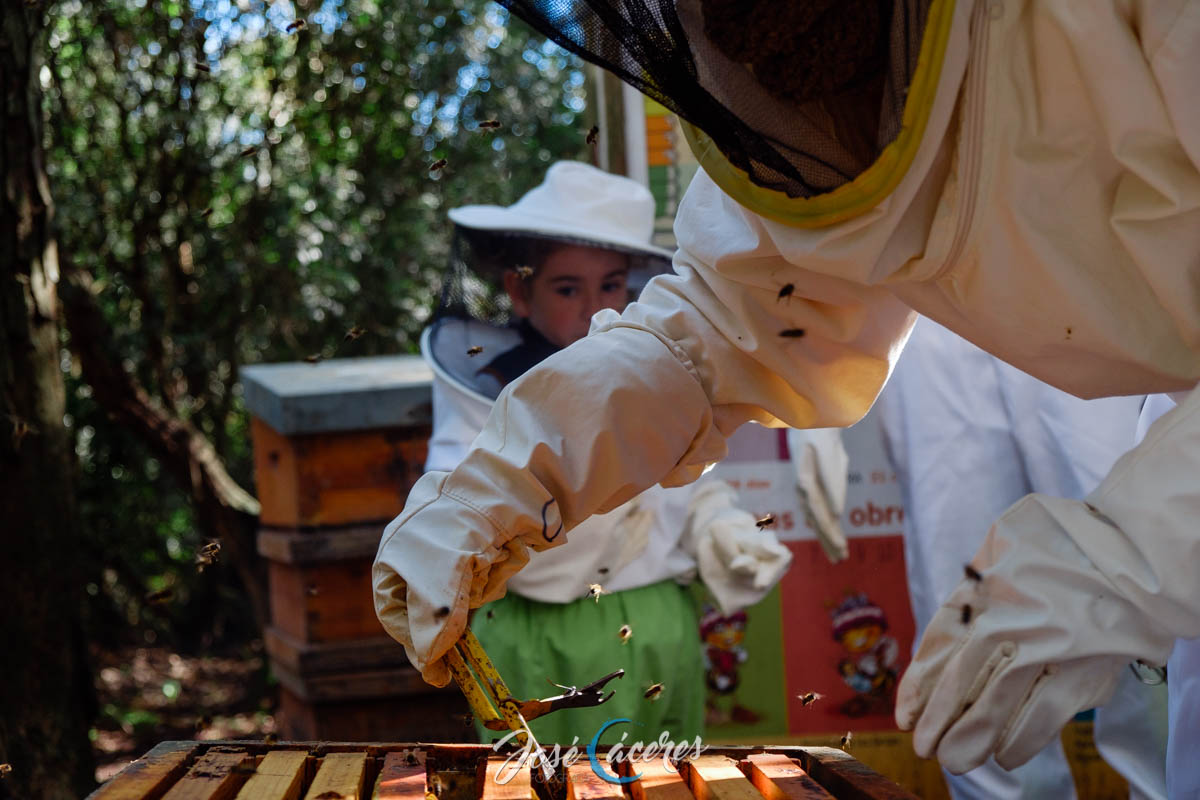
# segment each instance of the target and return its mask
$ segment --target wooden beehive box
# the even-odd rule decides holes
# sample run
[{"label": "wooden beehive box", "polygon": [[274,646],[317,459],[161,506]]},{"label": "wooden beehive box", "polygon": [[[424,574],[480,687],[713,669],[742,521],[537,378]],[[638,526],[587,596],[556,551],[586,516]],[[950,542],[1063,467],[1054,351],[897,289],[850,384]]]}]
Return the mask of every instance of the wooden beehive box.
[{"label": "wooden beehive box", "polygon": [[[840,750],[823,747],[713,747],[697,758],[665,766],[661,759],[622,764],[626,776],[631,765],[641,779],[622,785],[600,779],[586,756],[570,767],[559,768],[550,784],[539,781],[527,764],[514,772],[505,764],[510,754],[494,752],[488,745],[359,744],[351,743],[164,742],[95,791],[87,800],[368,800],[739,800],[918,800],[914,796]],[[497,782],[498,775],[507,775],[507,782]]]},{"label": "wooden beehive box", "polygon": [[267,559],[271,620],[264,637],[273,672],[281,682],[280,729],[287,738],[377,741],[419,738],[429,741],[454,741],[467,731],[453,720],[466,707],[457,691],[433,689],[408,664],[402,648],[387,636],[376,619],[371,596],[370,568],[385,524],[401,511],[410,488],[422,474],[431,422],[430,371],[419,356],[396,356],[250,366],[241,370],[247,406],[251,413],[256,488],[262,506],[257,551]]}]

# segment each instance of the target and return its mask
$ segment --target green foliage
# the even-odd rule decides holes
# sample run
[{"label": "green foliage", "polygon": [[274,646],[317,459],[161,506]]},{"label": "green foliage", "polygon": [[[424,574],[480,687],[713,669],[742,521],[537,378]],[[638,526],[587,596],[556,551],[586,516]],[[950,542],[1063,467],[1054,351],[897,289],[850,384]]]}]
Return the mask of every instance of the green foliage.
[{"label": "green foliage", "polygon": [[[47,98],[47,148],[60,251],[96,279],[113,336],[107,351],[134,374],[154,400],[205,431],[237,480],[249,488],[252,478],[247,419],[237,382],[240,364],[412,350],[431,306],[448,245],[445,210],[469,202],[509,203],[538,181],[551,160],[583,156],[583,73],[575,59],[530,33],[498,6],[476,0],[334,0],[270,4],[257,0],[66,0],[53,9],[48,64],[42,76]],[[73,369],[68,388],[82,466],[81,500],[90,539],[90,588],[96,620],[109,629],[132,622],[162,634],[196,635],[246,620],[239,608],[214,613],[229,574],[220,567],[200,576],[192,564],[192,552],[205,541],[177,484],[132,436],[107,419]],[[176,589],[175,603],[146,609],[139,597],[167,583]],[[352,325],[366,327],[369,335],[345,344],[342,336]],[[486,118],[501,121],[496,133],[477,129]],[[441,157],[447,168],[432,176],[427,167]],[[308,25],[288,33],[296,18]]]}]

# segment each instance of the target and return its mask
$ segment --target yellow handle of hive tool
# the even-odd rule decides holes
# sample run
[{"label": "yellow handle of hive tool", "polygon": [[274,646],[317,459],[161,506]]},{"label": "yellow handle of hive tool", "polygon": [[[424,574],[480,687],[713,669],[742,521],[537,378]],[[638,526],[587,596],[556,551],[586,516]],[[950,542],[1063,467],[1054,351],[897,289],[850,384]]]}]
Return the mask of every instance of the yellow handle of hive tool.
[{"label": "yellow handle of hive tool", "polygon": [[509,729],[515,732],[518,740],[524,746],[527,742],[527,723],[521,718],[518,705],[473,632],[468,629],[452,650],[446,654],[447,665],[476,716],[484,723],[503,718]]}]

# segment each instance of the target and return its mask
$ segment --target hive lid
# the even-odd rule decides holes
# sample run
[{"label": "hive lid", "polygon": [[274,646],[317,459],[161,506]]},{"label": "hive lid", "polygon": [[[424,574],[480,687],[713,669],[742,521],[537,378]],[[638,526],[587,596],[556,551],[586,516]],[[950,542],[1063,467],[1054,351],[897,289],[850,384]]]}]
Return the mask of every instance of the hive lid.
[{"label": "hive lid", "polygon": [[245,391],[245,403],[250,412],[281,434],[289,435],[429,424],[431,420],[431,371],[419,355],[401,355],[328,360],[317,363],[298,362],[244,366],[239,374]]}]

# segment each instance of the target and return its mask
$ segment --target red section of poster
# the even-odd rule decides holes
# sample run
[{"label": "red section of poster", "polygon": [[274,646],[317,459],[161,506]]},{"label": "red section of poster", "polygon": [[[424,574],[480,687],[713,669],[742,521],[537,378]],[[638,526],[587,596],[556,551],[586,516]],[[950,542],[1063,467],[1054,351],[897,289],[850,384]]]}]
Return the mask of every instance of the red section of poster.
[{"label": "red section of poster", "polygon": [[[784,622],[782,630],[789,734],[824,733],[852,728],[856,730],[894,730],[893,718],[895,683],[909,661],[915,629],[907,594],[902,537],[897,534],[851,538],[849,559],[838,564],[831,564],[816,541],[788,541],[795,558],[781,585]],[[811,692],[822,696],[805,704]]]}]

